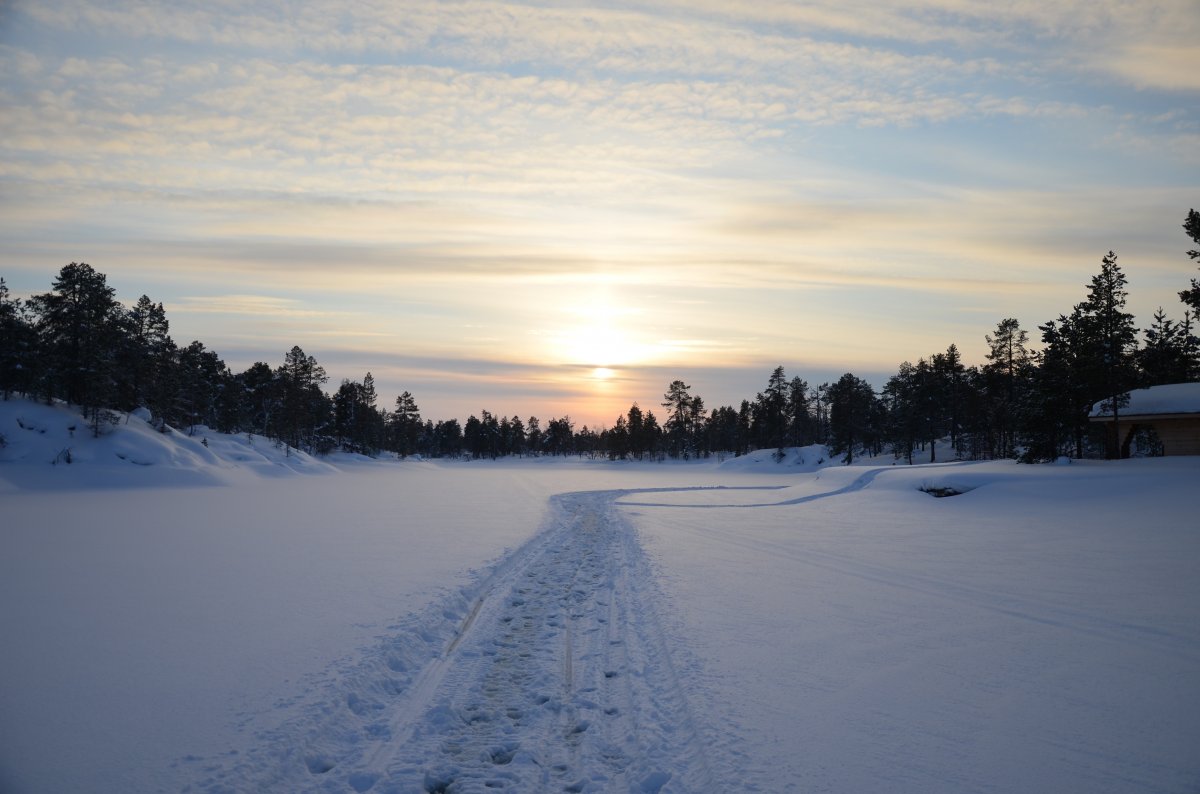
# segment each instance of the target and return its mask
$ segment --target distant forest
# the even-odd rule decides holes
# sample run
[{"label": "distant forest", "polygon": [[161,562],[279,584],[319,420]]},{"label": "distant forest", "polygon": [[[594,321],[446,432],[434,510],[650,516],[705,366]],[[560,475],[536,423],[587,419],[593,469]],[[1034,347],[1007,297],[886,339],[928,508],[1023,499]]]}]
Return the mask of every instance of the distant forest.
[{"label": "distant forest", "polygon": [[[143,295],[131,309],[117,302],[104,274],[81,262],[63,266],[48,293],[15,300],[0,277],[0,393],[78,405],[97,436],[135,408],[146,407],[159,430],[193,432],[203,425],[221,432],[257,434],[318,455],[340,449],[374,456],[386,451],[402,456],[493,458],[512,455],[579,455],[625,459],[693,458],[822,443],[850,463],[855,456],[891,453],[899,460],[1017,458],[1032,462],[1057,458],[1129,454],[1105,444],[1105,431],[1088,423],[1090,406],[1104,400],[1119,410],[1125,393],[1134,388],[1200,380],[1200,341],[1192,330],[1200,311],[1200,280],[1179,293],[1185,308],[1181,321],[1170,320],[1160,307],[1149,327],[1139,331],[1126,306],[1126,278],[1111,250],[1088,286],[1086,297],[1067,314],[1039,325],[1041,348],[1031,349],[1028,333],[1015,318],[1003,319],[985,338],[990,348],[983,366],[964,366],[956,346],[899,366],[880,392],[852,373],[815,387],[777,367],[755,398],[710,410],[682,379],[670,382],[661,400],[662,418],[635,403],[607,429],[576,428],[568,416],[548,419],[495,416],[486,410],[465,420],[423,421],[415,398],[406,390],[390,410],[380,407],[370,372],[361,381],[343,380],[334,393],[326,393],[327,375],[316,359],[295,345],[276,368],[262,361],[237,374],[199,340],[181,348],[170,338],[164,306]],[[1193,208],[1182,226],[1199,249],[1200,215]],[[1143,437],[1138,446],[1153,451],[1154,439]],[[1186,255],[1200,261],[1200,249]]]}]

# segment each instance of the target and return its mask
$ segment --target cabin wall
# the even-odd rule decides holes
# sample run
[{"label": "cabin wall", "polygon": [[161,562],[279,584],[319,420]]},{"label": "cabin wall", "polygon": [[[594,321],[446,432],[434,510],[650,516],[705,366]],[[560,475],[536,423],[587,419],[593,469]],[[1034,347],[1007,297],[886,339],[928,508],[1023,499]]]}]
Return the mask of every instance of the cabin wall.
[{"label": "cabin wall", "polygon": [[1163,445],[1165,455],[1169,456],[1184,455],[1200,455],[1200,418],[1190,419],[1155,420],[1149,423],[1153,425]]}]

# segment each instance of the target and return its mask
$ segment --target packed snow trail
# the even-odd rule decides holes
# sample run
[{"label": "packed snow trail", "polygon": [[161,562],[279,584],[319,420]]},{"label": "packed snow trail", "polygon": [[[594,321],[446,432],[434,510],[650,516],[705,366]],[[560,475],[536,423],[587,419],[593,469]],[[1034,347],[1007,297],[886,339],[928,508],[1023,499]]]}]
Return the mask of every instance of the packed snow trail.
[{"label": "packed snow trail", "polygon": [[[660,620],[653,572],[630,525],[613,503],[637,491],[565,493],[552,499],[549,525],[535,538],[500,562],[480,587],[440,650],[405,679],[397,662],[346,677],[341,695],[264,739],[266,745],[229,769],[215,768],[195,788],[205,791],[252,791],[261,787],[340,792],[610,791],[631,792],[713,792],[746,787],[734,779],[737,731],[699,728],[673,657],[685,652],[671,644]],[[434,629],[417,624],[408,630],[415,636],[429,635]]]}]

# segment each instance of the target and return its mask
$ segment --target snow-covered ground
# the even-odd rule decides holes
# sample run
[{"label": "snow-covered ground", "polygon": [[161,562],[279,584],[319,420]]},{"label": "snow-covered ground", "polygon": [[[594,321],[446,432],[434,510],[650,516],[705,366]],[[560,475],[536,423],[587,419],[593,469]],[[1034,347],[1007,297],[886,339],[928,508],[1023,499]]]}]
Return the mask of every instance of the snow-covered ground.
[{"label": "snow-covered ground", "polygon": [[[817,450],[794,451],[779,465],[767,453],[717,464],[619,464],[537,460],[466,463],[315,461],[245,437],[160,435],[135,418],[98,442],[69,434],[70,413],[59,407],[0,404],[0,617],[0,791],[47,791],[689,791],[1196,791],[1200,783],[1200,520],[1196,512],[1200,457],[1029,467],[1008,463],[830,467]],[[48,464],[70,441],[73,463]]]}]

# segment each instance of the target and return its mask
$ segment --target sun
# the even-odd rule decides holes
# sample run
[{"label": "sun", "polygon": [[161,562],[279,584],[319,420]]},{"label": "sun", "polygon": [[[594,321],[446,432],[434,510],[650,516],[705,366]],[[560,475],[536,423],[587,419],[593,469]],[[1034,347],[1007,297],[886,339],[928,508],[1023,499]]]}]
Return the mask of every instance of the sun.
[{"label": "sun", "polygon": [[593,368],[592,377],[597,380],[608,380],[616,375],[615,367],[626,366],[644,359],[644,346],[637,341],[627,328],[632,312],[606,299],[599,299],[582,306],[575,306],[564,309],[569,319],[556,341],[558,357],[563,363]]}]

